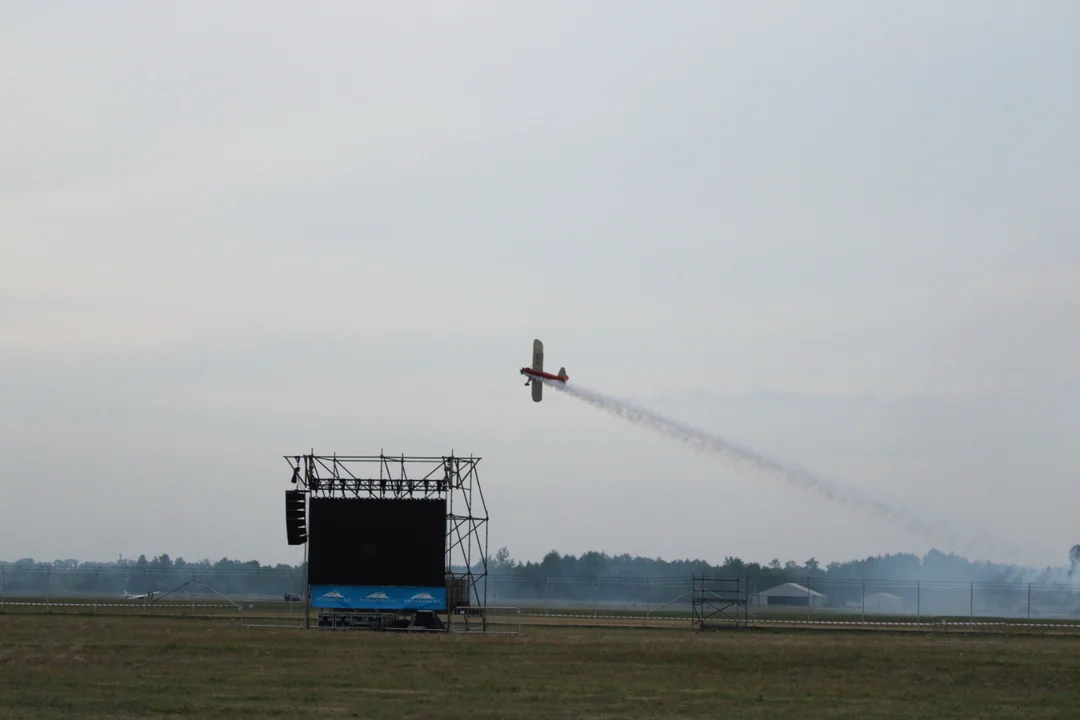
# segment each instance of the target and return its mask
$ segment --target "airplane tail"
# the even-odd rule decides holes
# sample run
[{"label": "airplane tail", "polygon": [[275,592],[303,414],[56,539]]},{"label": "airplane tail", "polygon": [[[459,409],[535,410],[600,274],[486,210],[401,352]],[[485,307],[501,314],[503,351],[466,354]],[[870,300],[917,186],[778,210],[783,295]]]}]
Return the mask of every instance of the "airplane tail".
[{"label": "airplane tail", "polygon": [[566,372],[565,367],[560,367],[560,369],[558,375],[559,378],[564,381],[568,379],[568,376]]}]

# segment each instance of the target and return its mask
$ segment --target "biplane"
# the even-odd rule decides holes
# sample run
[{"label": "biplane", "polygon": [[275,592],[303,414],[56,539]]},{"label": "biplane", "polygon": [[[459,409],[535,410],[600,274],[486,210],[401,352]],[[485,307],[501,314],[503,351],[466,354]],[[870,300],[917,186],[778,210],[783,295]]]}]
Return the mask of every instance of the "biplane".
[{"label": "biplane", "polygon": [[532,360],[532,366],[521,368],[520,373],[528,377],[524,385],[532,385],[532,398],[534,402],[541,402],[542,398],[543,379],[565,383],[568,379],[565,368],[561,367],[557,375],[544,372],[543,367],[544,354],[542,341],[534,338]]}]

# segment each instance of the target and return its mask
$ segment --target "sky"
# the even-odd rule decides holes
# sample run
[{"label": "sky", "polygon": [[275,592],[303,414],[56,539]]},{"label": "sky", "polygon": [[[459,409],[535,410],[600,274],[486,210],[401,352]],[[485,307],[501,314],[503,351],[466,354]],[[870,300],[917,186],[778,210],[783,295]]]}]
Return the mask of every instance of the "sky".
[{"label": "sky", "polygon": [[907,0],[747,3],[694,0],[655,2],[250,3],[200,0],[181,4],[16,0],[0,7],[0,447],[4,460],[0,558],[107,560],[137,554],[300,562],[303,549],[286,545],[282,493],[290,485],[284,454],[476,454],[490,514],[489,543],[523,559],[593,550],[675,558],[822,561],[929,550],[927,540],[679,446],[555,392],[534,405],[517,372],[541,337],[549,366],[566,366],[572,381],[649,406],[895,503],[924,507],[964,533],[994,536],[1014,549],[975,559],[1062,566],[1078,531],[1080,309],[1080,6],[1070,0]]}]

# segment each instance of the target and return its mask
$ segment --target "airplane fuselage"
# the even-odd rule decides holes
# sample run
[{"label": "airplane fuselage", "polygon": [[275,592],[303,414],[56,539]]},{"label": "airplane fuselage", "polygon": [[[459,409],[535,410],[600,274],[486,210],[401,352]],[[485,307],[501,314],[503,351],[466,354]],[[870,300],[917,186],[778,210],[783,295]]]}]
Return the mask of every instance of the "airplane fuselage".
[{"label": "airplane fuselage", "polygon": [[568,376],[561,376],[542,371],[535,370],[531,368],[526,367],[521,369],[521,374],[535,378],[544,378],[561,382],[565,382],[568,380]]}]

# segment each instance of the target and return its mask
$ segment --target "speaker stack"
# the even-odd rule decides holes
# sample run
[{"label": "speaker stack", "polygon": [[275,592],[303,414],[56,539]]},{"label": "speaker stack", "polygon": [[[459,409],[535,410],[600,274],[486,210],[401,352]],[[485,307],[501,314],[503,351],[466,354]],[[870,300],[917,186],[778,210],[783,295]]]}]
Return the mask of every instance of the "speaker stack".
[{"label": "speaker stack", "polygon": [[290,490],[285,493],[286,509],[285,507],[287,536],[289,545],[302,545],[308,540],[305,513],[305,501],[304,492],[297,490]]}]

